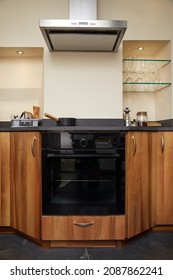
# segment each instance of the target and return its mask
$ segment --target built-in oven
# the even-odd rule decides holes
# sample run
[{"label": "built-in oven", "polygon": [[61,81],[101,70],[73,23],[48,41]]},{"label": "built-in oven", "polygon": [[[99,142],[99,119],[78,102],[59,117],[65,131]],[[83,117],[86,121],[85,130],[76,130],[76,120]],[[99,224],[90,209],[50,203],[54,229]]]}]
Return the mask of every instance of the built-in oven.
[{"label": "built-in oven", "polygon": [[116,132],[64,132],[59,132],[43,132],[42,137],[42,215],[115,215],[124,214],[125,208],[125,133],[120,131]]}]

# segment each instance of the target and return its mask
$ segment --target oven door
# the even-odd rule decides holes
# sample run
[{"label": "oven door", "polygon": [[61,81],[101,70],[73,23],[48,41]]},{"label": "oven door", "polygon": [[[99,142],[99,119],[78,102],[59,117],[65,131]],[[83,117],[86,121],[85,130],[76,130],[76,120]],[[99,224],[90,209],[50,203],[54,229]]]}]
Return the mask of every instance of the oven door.
[{"label": "oven door", "polygon": [[96,153],[75,154],[73,151],[71,154],[55,153],[48,153],[45,155],[46,161],[45,171],[47,175],[45,180],[43,182],[43,203],[42,207],[44,215],[101,215],[120,214],[124,214],[124,157],[119,153],[114,154]]}]

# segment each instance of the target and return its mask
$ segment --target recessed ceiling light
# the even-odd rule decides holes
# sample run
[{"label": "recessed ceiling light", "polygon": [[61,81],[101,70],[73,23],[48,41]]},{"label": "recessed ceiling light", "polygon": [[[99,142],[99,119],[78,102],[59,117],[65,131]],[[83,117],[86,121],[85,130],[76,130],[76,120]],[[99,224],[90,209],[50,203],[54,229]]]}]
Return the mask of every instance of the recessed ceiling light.
[{"label": "recessed ceiling light", "polygon": [[144,47],[138,47],[137,49],[141,51],[142,49],[143,51]]},{"label": "recessed ceiling light", "polygon": [[20,55],[24,54],[24,52],[22,51],[17,51],[17,54]]}]

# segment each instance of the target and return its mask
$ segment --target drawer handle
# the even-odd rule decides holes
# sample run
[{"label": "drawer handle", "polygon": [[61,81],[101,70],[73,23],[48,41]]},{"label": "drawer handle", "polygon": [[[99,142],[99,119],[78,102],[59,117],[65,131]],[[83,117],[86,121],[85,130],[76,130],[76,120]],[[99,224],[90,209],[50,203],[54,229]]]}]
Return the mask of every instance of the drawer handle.
[{"label": "drawer handle", "polygon": [[133,158],[135,156],[137,147],[136,143],[136,139],[135,136],[131,136],[133,137],[131,138],[133,143]]},{"label": "drawer handle", "polygon": [[94,225],[94,222],[86,223],[81,223],[73,222],[73,225],[80,227],[88,227]]},{"label": "drawer handle", "polygon": [[165,137],[161,136],[161,150],[163,154],[164,152],[164,138]]},{"label": "drawer handle", "polygon": [[36,152],[35,147],[36,149],[35,144],[36,146],[37,137],[34,136],[32,140],[31,149],[33,157],[37,156],[36,155]]}]

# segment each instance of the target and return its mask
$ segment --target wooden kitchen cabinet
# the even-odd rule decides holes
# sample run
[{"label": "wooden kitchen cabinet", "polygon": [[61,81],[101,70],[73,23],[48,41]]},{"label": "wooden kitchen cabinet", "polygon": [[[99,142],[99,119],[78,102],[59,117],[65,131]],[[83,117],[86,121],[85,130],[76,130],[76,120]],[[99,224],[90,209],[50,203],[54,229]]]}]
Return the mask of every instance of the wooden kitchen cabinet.
[{"label": "wooden kitchen cabinet", "polygon": [[144,231],[151,227],[151,200],[150,177],[150,139],[151,135],[147,132],[127,132],[126,137],[126,212],[126,237],[130,238],[131,237]]},{"label": "wooden kitchen cabinet", "polygon": [[156,184],[157,188],[156,197],[156,225],[172,225],[173,223],[173,132],[157,132],[156,144],[157,150],[156,164],[157,168],[156,175]]},{"label": "wooden kitchen cabinet", "polygon": [[42,239],[45,240],[58,240],[56,241],[69,240],[77,241],[82,240],[121,240],[125,239],[125,218],[124,214],[119,216],[42,216]]},{"label": "wooden kitchen cabinet", "polygon": [[41,137],[39,132],[11,132],[11,226],[23,233],[35,238],[40,239],[41,213]]},{"label": "wooden kitchen cabinet", "polygon": [[10,133],[8,132],[0,132],[0,226],[10,226]]}]

